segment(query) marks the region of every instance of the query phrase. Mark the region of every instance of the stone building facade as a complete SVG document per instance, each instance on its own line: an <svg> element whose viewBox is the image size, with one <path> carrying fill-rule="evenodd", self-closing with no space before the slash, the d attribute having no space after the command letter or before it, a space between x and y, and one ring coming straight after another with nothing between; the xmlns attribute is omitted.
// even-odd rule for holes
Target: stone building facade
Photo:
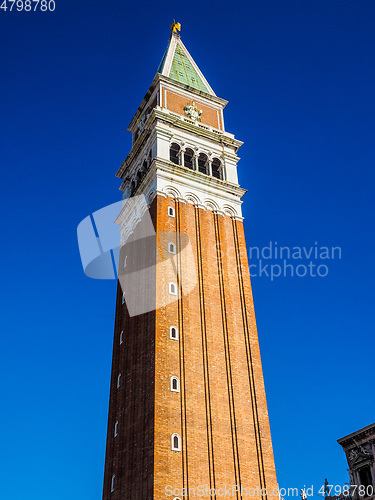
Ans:
<svg viewBox="0 0 375 500"><path fill-rule="evenodd" d="M348 469L351 484L357 487L352 489L354 500L356 500L375 497L375 424L372 424L338 440L338 442L342 447L346 455L349 468Z"/></svg>

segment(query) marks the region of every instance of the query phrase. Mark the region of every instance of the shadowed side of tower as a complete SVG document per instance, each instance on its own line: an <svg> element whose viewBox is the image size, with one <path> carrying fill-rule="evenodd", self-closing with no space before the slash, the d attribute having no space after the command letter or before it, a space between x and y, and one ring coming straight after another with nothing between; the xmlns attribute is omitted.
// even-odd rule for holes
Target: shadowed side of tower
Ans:
<svg viewBox="0 0 375 500"><path fill-rule="evenodd" d="M277 485L242 219L241 199L245 192L238 184L237 172L238 150L242 143L224 129L223 110L227 102L217 97L182 42L180 36L174 30L154 80L129 127L133 137L132 149L116 175L123 179L124 207L118 219L122 236L119 268L120 280L117 299L103 499L137 500L169 498L212 498L212 493L230 489L232 498L245 498L250 488L262 489L265 498L275 498ZM143 208L131 209L129 203L138 198Z"/></svg>
<svg viewBox="0 0 375 500"><path fill-rule="evenodd" d="M130 316L123 298L123 291L119 280L117 292L111 380L103 498L153 498L154 436L155 388L155 308L142 314ZM140 223L119 253L123 268L119 270L119 275L123 276L124 270L131 269L131 264L136 262L151 269L147 277L138 277L140 288L148 291L150 296L155 294L155 273L152 269L152 264L155 264L156 254L154 245L146 240L147 236ZM155 224L156 218L156 200L148 213ZM112 492L114 484L116 477L116 490ZM123 267L126 258L128 264L127 268ZM150 287L150 281L154 282Z"/></svg>

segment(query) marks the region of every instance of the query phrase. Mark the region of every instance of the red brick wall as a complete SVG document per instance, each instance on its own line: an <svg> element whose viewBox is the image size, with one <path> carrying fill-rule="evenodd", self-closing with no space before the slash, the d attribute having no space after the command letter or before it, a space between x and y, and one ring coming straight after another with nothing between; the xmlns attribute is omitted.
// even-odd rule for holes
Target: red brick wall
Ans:
<svg viewBox="0 0 375 500"><path fill-rule="evenodd" d="M183 291L197 277L196 288L177 300L146 314L129 319L119 291L117 304L104 490L104 499L147 500L165 498L165 486L170 485L174 488L196 488L200 485L218 488L238 484L245 488L268 488L268 498L272 498L272 490L277 486L251 288L242 222L191 205L159 196L153 202L151 211L157 223L157 237L154 259L158 262L155 275L157 301L169 300L168 283L175 280ZM173 257L167 251L167 243L173 239L178 251L188 235L193 254L182 252ZM182 452L171 451L171 436L175 431L182 437ZM170 378L174 375L180 378L180 393L170 392ZM179 327L179 342L169 339L170 325ZM122 418L118 438L113 438L113 429L118 413ZM123 372L121 391L116 389L118 370ZM111 475L116 475L115 491L109 495ZM167 216L167 206L175 207L176 217ZM124 344L119 347L117 338L124 328Z"/></svg>
<svg viewBox="0 0 375 500"><path fill-rule="evenodd" d="M163 90L162 95L163 97L162 106L172 111L181 115L184 115L184 108L191 100L173 91ZM202 110L201 123L211 126L218 129L222 129L221 118L221 113L216 109L200 102L199 99L193 99L198 109Z"/></svg>

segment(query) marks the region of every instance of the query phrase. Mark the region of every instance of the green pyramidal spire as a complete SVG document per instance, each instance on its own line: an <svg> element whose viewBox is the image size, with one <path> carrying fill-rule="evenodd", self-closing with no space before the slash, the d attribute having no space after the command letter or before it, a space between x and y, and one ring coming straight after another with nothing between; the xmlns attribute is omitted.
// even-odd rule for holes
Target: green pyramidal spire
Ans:
<svg viewBox="0 0 375 500"><path fill-rule="evenodd" d="M200 70L182 42L179 35L175 32L172 32L168 45L158 69L157 72L169 77L179 82L201 91L202 91L215 96L215 94Z"/></svg>
<svg viewBox="0 0 375 500"><path fill-rule="evenodd" d="M188 59L186 55L179 44L177 44L175 50L174 56L170 70L169 77L176 80L186 84L199 90L209 93L208 89L207 89L198 73Z"/></svg>

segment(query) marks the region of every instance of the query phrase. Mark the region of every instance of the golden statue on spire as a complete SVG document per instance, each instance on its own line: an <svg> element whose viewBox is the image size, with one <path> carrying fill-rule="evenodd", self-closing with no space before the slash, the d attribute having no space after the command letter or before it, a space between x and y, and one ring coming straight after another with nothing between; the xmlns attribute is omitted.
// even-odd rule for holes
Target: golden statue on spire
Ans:
<svg viewBox="0 0 375 500"><path fill-rule="evenodd" d="M177 24L175 20L174 19L172 25L170 25L170 28L173 33L177 33L177 31L181 31L181 25L178 21Z"/></svg>

